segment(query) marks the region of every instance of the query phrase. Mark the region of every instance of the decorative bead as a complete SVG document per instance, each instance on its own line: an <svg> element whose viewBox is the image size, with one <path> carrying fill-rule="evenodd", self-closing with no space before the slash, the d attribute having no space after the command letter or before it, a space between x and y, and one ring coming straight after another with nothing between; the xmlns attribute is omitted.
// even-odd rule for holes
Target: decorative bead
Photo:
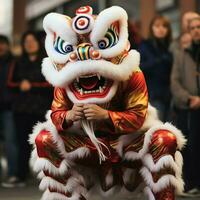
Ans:
<svg viewBox="0 0 200 200"><path fill-rule="evenodd" d="M80 7L80 8L76 10L76 15L83 14L91 14L92 16L93 9L89 6L82 6L84 7Z"/></svg>
<svg viewBox="0 0 200 200"><path fill-rule="evenodd" d="M96 50L92 51L91 55L92 53L92 58L97 59L100 57L100 53Z"/></svg>
<svg viewBox="0 0 200 200"><path fill-rule="evenodd" d="M79 19L78 24L81 26L85 25L85 21L84 20L80 20Z"/></svg>
<svg viewBox="0 0 200 200"><path fill-rule="evenodd" d="M77 54L73 52L73 53L70 54L70 59L74 61L77 60Z"/></svg>

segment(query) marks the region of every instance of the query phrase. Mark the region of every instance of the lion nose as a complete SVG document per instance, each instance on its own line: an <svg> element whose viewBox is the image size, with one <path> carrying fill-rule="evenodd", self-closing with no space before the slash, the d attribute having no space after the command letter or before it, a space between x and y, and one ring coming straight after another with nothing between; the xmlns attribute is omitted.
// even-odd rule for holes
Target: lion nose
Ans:
<svg viewBox="0 0 200 200"><path fill-rule="evenodd" d="M101 58L100 52L97 50L93 50L92 49L91 54L92 59L95 59L96 60Z"/></svg>
<svg viewBox="0 0 200 200"><path fill-rule="evenodd" d="M91 59L90 54L91 45L88 43L84 43L80 44L77 48L77 53L78 59L82 61L85 60Z"/></svg>
<svg viewBox="0 0 200 200"><path fill-rule="evenodd" d="M78 46L76 52L75 54L75 52L71 53L70 57L72 61L73 60L77 60L77 59L82 61L91 59L94 60L100 59L100 54L98 50L94 50L91 44L89 43L83 43L79 45Z"/></svg>

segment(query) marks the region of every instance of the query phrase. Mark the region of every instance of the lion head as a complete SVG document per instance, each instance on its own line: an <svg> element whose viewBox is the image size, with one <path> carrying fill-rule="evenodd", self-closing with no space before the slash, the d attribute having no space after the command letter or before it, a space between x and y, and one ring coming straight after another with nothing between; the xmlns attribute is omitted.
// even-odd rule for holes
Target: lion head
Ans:
<svg viewBox="0 0 200 200"><path fill-rule="evenodd" d="M127 15L126 11L120 7L114 6L104 10L98 15L93 15L91 7L87 6L78 9L74 18L55 13L50 13L44 18L43 25L47 35L46 37L45 46L48 56L43 62L42 71L47 80L54 86L65 88L68 96L73 103L105 103L111 100L114 95L115 95L119 82L128 80L134 70L139 64L139 54L133 50L129 50L130 46L128 40Z"/></svg>

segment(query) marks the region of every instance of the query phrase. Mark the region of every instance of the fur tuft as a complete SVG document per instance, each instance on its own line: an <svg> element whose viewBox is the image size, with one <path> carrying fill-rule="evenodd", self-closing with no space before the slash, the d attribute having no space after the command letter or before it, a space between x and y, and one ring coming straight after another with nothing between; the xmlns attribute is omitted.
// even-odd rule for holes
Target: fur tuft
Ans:
<svg viewBox="0 0 200 200"><path fill-rule="evenodd" d="M114 64L110 62L103 60L92 60L78 61L74 63L69 63L59 71L56 70L50 58L45 58L43 61L42 68L42 72L48 82L50 82L53 86L58 87L66 88L66 86L70 84L73 80L82 75L89 74L87 73L93 74L98 73L102 76L116 81L124 81L128 80L132 73L138 69L140 60L140 56L138 52L135 50L131 50L128 55L128 56L124 58L123 62L120 64Z"/></svg>
<svg viewBox="0 0 200 200"><path fill-rule="evenodd" d="M65 199L70 200L79 200L81 196L79 195L81 194L78 194L74 193L72 197L67 197L62 194L53 192L51 192L47 189L43 195L42 199L40 200L67 200Z"/></svg>
<svg viewBox="0 0 200 200"><path fill-rule="evenodd" d="M182 182L183 181L178 179L174 176L172 175L164 175L156 182L153 181L153 178L151 172L145 167L143 167L140 171L141 174L144 180L148 187L150 187L154 193L157 193L169 186L174 186L176 189L177 193L181 193L182 192L184 188Z"/></svg>
<svg viewBox="0 0 200 200"><path fill-rule="evenodd" d="M145 193L149 200L155 200L155 198L150 188L149 187L145 187L144 190Z"/></svg>
<svg viewBox="0 0 200 200"><path fill-rule="evenodd" d="M119 26L120 32L119 39L118 43L114 46L108 49L103 50L99 50L99 51L104 58L109 58L114 57L118 55L126 49L126 47L128 40L128 27L127 23L128 17L126 12L123 8L116 6L114 6L104 10L98 15L94 25L94 27L91 33L91 40L95 47L98 48L98 41L100 41L105 35L110 25L114 22L119 21Z"/></svg>
<svg viewBox="0 0 200 200"><path fill-rule="evenodd" d="M68 170L68 166L65 159L61 163L60 167L58 168L54 166L51 162L44 158L38 158L34 164L33 170L38 173L44 170L49 172L51 174L57 175L61 175L65 174Z"/></svg>
<svg viewBox="0 0 200 200"><path fill-rule="evenodd" d="M50 13L46 15L43 21L43 25L44 29L47 34L45 42L45 48L49 57L56 63L65 63L67 62L69 58L69 54L64 55L60 53L55 50L54 45L55 38L54 37L56 33L56 37L60 37L66 42L72 45L76 45L77 43L77 38L76 33L72 30L71 23L71 19L68 17L64 15L55 13Z"/></svg>
<svg viewBox="0 0 200 200"><path fill-rule="evenodd" d="M143 125L140 129L140 131L145 131L145 132L150 129L150 128L156 124L158 125L158 124L162 125L163 123L159 120L157 111L149 102L148 107L148 108L145 120Z"/></svg>

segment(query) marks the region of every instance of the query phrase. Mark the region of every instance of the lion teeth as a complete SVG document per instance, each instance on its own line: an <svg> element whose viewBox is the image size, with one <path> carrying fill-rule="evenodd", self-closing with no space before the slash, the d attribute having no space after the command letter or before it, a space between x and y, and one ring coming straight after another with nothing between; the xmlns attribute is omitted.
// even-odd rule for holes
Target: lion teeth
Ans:
<svg viewBox="0 0 200 200"><path fill-rule="evenodd" d="M80 94L83 95L83 89L81 87L80 92Z"/></svg>
<svg viewBox="0 0 200 200"><path fill-rule="evenodd" d="M99 92L102 93L103 91L102 87L100 85L99 87Z"/></svg>
<svg viewBox="0 0 200 200"><path fill-rule="evenodd" d="M97 76L100 81L101 77L98 73L97 75Z"/></svg>

